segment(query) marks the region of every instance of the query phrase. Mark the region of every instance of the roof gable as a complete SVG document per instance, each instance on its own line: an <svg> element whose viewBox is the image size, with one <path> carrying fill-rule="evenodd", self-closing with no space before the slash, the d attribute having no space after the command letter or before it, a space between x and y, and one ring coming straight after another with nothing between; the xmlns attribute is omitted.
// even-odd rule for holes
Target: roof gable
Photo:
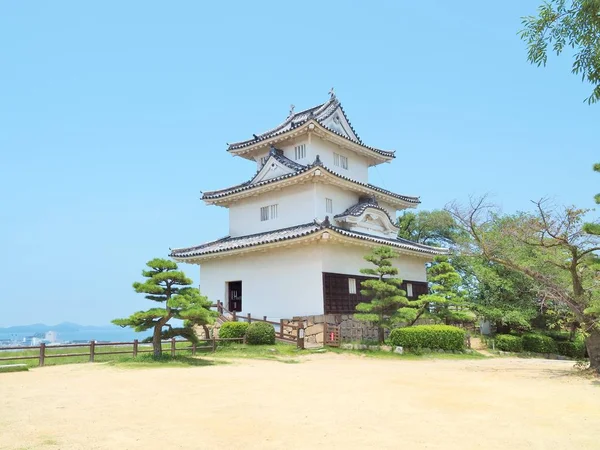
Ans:
<svg viewBox="0 0 600 450"><path fill-rule="evenodd" d="M329 117L323 120L317 120L321 125L335 132L340 135L360 143L361 141L351 125L343 109L339 103L337 108L333 111Z"/></svg>
<svg viewBox="0 0 600 450"><path fill-rule="evenodd" d="M248 184L253 184L279 177L294 173L305 167L296 163L295 163L284 156L276 154L272 151L265 163L255 176Z"/></svg>
<svg viewBox="0 0 600 450"><path fill-rule="evenodd" d="M363 198L359 203L349 208L342 213L335 216L336 221L342 224L349 230L363 232L378 235L384 237L396 237L398 233L399 229L392 220L387 211L379 206L374 198Z"/></svg>

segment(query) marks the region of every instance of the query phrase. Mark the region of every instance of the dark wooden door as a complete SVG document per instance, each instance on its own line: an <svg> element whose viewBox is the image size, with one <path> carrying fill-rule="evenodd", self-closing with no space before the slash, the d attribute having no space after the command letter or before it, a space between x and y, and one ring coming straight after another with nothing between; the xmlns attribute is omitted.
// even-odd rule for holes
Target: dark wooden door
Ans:
<svg viewBox="0 0 600 450"><path fill-rule="evenodd" d="M235 282L229 282L228 287L229 285L229 302L228 307L229 311L233 311L238 312L242 311L242 281L237 281Z"/></svg>

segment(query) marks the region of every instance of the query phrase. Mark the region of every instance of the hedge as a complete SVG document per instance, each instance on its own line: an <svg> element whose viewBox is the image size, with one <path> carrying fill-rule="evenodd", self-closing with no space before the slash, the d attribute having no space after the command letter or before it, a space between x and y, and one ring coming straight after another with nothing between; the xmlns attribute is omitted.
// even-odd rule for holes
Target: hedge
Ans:
<svg viewBox="0 0 600 450"><path fill-rule="evenodd" d="M245 335L249 325L248 323L240 322L226 322L221 325L219 332L219 338L228 339L233 338L237 338L242 339Z"/></svg>
<svg viewBox="0 0 600 450"><path fill-rule="evenodd" d="M580 340L572 342L557 342L556 344L559 354L573 358L584 358L586 350L584 342Z"/></svg>
<svg viewBox="0 0 600 450"><path fill-rule="evenodd" d="M529 333L522 336L523 348L525 351L537 353L557 353L557 345L555 341L550 337L545 335Z"/></svg>
<svg viewBox="0 0 600 450"><path fill-rule="evenodd" d="M395 346L401 346L410 349L421 349L426 348L430 349L453 350L463 350L465 347L465 331L457 327L445 325L420 325L411 327L397 328L392 330L389 337L390 343Z"/></svg>
<svg viewBox="0 0 600 450"><path fill-rule="evenodd" d="M495 336L495 348L502 351L517 352L523 352L523 342L522 338L518 336L500 334Z"/></svg>
<svg viewBox="0 0 600 450"><path fill-rule="evenodd" d="M246 340L247 344L254 345L266 345L275 343L275 332L274 327L270 324L263 322L256 322L250 324L246 332Z"/></svg>

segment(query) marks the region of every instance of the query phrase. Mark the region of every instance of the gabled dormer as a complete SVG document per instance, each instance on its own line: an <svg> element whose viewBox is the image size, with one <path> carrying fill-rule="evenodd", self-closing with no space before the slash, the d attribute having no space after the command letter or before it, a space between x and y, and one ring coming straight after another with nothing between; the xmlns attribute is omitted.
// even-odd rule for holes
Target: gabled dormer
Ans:
<svg viewBox="0 0 600 450"><path fill-rule="evenodd" d="M271 147L270 151L266 156L261 158L258 162L259 166L259 170L255 176L250 182L250 184L254 184L281 176L298 172L298 171L306 168L306 166L295 162L285 156L283 151L274 147Z"/></svg>
<svg viewBox="0 0 600 450"><path fill-rule="evenodd" d="M383 237L393 238L397 237L399 230L395 222L386 210L378 205L377 200L373 197L361 197L356 205L354 205L342 213L335 216L334 219L340 227L356 232L360 232Z"/></svg>

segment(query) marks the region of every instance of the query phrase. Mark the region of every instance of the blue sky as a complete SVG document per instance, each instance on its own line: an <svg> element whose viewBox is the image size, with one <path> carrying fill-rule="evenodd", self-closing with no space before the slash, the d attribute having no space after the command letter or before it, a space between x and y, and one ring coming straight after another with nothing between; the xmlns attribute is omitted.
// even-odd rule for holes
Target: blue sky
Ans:
<svg viewBox="0 0 600 450"><path fill-rule="evenodd" d="M2 288L0 327L20 323L70 321L100 325L148 305L131 287L148 258L168 255L169 248L193 245L227 234L227 210L201 204L200 192L243 182L256 170L252 163L226 154L226 143L245 139L282 121L293 102L299 110L325 101L332 85L359 135L367 144L398 151L395 162L371 170L371 182L402 194L421 195L423 209L440 208L452 200L490 192L507 212L530 208L529 200L549 196L560 202L591 208L600 183L590 166L600 158L598 139L600 108L582 103L592 89L571 73L569 57L552 58L546 70L528 65L524 45L517 36L522 15L533 14L540 0L515 0L507 2L382 1L362 2L141 2L3 2L0 6L0 232ZM197 266L182 266L196 282L199 277Z"/></svg>

